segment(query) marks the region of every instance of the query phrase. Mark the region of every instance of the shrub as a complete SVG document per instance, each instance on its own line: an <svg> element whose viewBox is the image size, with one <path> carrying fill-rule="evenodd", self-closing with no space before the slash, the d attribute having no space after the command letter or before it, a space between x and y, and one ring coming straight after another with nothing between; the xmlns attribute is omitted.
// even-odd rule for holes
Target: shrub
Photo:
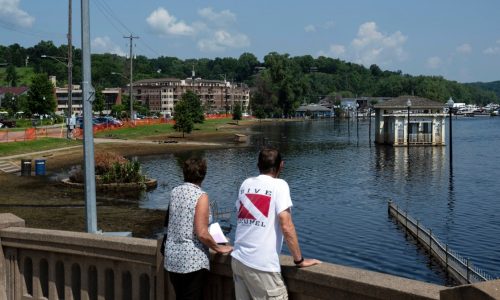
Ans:
<svg viewBox="0 0 500 300"><path fill-rule="evenodd" d="M114 163L111 169L110 169L105 173L101 175L102 183L143 183L145 180L145 176L141 174L140 165L138 161L127 161L123 163Z"/></svg>
<svg viewBox="0 0 500 300"><path fill-rule="evenodd" d="M117 153L100 151L95 153L95 167L96 183L144 183L145 179L145 176L141 174L140 162L136 161L129 161ZM69 177L72 182L77 182L82 183L84 180L84 175L81 166L76 166L70 172Z"/></svg>
<svg viewBox="0 0 500 300"><path fill-rule="evenodd" d="M112 152L97 151L94 156L95 162L95 171L96 175L103 175L113 168L114 163L122 164L128 161L122 156L116 153Z"/></svg>

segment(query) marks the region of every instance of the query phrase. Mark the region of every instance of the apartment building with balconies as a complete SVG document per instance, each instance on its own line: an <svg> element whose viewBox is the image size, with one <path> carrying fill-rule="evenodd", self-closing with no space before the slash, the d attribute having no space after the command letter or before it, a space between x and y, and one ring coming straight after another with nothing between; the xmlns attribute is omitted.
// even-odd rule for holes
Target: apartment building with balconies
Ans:
<svg viewBox="0 0 500 300"><path fill-rule="evenodd" d="M240 83L232 83L228 81L216 80L207 80L199 78L175 79L177 78L160 78L156 79L145 79L134 82L133 87L133 96L135 100L149 108L150 112L157 112L166 115L173 115L175 104L181 99L182 95L188 91L192 91L199 96L206 113L230 113L236 103L240 104L243 112L248 112L249 107L250 91L247 85Z"/></svg>

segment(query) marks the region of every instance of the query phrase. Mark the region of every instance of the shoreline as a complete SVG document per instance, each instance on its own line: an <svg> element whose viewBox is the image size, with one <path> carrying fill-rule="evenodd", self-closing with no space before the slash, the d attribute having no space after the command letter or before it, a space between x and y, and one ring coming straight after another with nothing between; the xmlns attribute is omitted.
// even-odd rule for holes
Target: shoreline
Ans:
<svg viewBox="0 0 500 300"><path fill-rule="evenodd" d="M83 147L77 147L58 151L54 150L32 155L25 153L11 160L19 162L21 157L46 159L46 176L28 176L22 177L16 173L10 174L4 173L0 174L0 185L2 189L2 200L0 204L0 213L12 213L25 220L27 227L76 231L86 231L85 210L85 196L83 191L66 187L52 177L58 174L68 172L70 167L83 163ZM238 124L227 124L213 132L193 132L184 138L176 138L177 143L168 143L160 142L166 140L165 136L152 135L140 140L95 139L95 149L115 152L126 157L135 156L164 154L207 149L220 149L238 147L247 147L248 143L234 143L234 134L244 134L249 136L260 133L252 128L256 125L278 123L293 121L301 121L300 119L282 120L267 119L269 120L252 120ZM106 232L119 231L130 231L136 237L154 238L156 231L160 231L163 225L164 210L142 208L138 206L137 193L128 194L124 193L108 195L102 192L97 192L97 207L98 229ZM154 229L146 232L144 228Z"/></svg>

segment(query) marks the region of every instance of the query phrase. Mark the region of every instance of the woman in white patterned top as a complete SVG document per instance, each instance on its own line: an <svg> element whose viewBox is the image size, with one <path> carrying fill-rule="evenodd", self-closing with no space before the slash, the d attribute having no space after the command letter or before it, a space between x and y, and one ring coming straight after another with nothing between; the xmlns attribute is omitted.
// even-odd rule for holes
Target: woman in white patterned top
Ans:
<svg viewBox="0 0 500 300"><path fill-rule="evenodd" d="M209 214L209 197L201 188L201 184L205 177L207 169L206 160L199 158L190 158L183 163L184 184L176 187L172 190L169 208L169 218L167 238L165 249L165 268L169 273L170 280L176 293L176 299L203 299L203 287L209 268L208 247L219 253L225 254L232 251L232 246L222 245L217 244L208 232Z"/></svg>

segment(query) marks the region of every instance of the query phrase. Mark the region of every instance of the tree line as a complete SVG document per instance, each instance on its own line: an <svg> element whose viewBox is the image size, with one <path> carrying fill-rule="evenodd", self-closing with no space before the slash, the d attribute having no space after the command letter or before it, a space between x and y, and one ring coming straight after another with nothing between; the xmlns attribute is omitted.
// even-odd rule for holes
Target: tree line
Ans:
<svg viewBox="0 0 500 300"><path fill-rule="evenodd" d="M155 58L149 58L140 55L134 58L134 80L165 77L184 78L189 77L194 66L197 77L215 80L225 80L247 83L251 88L251 106L253 113L262 116L284 116L292 114L299 105L305 103L317 103L319 99L328 96L335 98L348 97L394 97L402 95L413 95L427 98L444 103L451 96L455 101L484 105L491 102L499 103L500 95L497 91L480 84L464 84L449 80L439 76L414 76L398 71L383 70L375 64L369 67L324 56L314 58L310 55L297 56L293 57L285 53L270 52L261 61L251 53L243 53L237 58L227 57L210 59L206 58L181 60L175 57L162 56ZM6 46L0 46L0 65L11 71L1 73L3 77L0 81L14 86L21 79L10 66L31 68L35 74L42 73L57 76L59 86L67 83L67 71L64 58L68 50L66 45L56 46L50 41L42 41L33 47L25 48L17 44ZM127 82L129 62L126 57L113 54L92 54L92 77L94 88L99 89L106 87L126 86ZM81 49L73 49L73 79L75 83L81 82ZM42 55L52 56L58 59L42 58ZM121 77L111 73L122 73Z"/></svg>

